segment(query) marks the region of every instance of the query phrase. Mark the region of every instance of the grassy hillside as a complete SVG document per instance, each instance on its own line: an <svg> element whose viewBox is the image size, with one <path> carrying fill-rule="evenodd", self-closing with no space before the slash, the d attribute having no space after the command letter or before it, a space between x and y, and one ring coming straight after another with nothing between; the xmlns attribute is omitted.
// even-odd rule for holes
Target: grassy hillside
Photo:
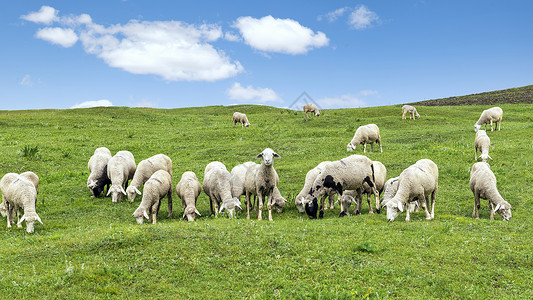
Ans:
<svg viewBox="0 0 533 300"><path fill-rule="evenodd" d="M420 119L402 121L400 106L323 111L319 118L304 120L302 112L259 106L213 107L166 110L115 107L71 110L0 111L0 173L34 171L42 179L36 209L45 225L36 224L34 234L26 234L24 228L7 229L5 219L0 228L0 294L20 298L172 298L211 299L234 298L436 298L533 298L533 259L532 214L533 104L502 104L504 115L501 131L489 132L492 144L490 164L497 178L500 194L512 204L513 220L503 223L499 215L490 222L487 201L483 199L479 221L471 217L474 200L469 187L469 171L474 161L474 124L485 106L419 107ZM157 225L137 225L131 215L140 202L111 203L111 198L91 198L86 183L88 175L87 163L94 149L106 145L113 153L124 149L132 152L137 162L158 153L165 153L173 159L174 187L184 171L194 171L202 182L204 168L210 161L219 160L229 168L252 159L266 147L270 147L282 156L273 163L280 177L279 189L289 203L282 214L274 214L274 222L249 220L242 214L235 220L210 217L207 196L202 193L197 202L203 217L192 223L179 220L183 212L180 200L174 195L174 217L167 218L166 200L162 203ZM384 214L368 215L365 202L362 215L338 218L338 206L321 220L311 220L297 212L293 201L303 185L306 172L324 160L336 160L347 156L346 147L357 127L374 122L380 127L384 152L366 153L369 158L383 162L390 177L398 176L402 170L422 158L431 158L439 167L439 188L434 221L426 221L423 212L413 214L408 224L403 213L392 223L387 222ZM245 112L253 126L248 128L232 128L231 116L234 111ZM362 154L361 146L354 153Z"/></svg>
<svg viewBox="0 0 533 300"><path fill-rule="evenodd" d="M521 87L481 93L463 96L450 97L446 98L409 103L413 105L432 106L470 105L492 105L508 103L510 104L523 103L533 103L533 85Z"/></svg>

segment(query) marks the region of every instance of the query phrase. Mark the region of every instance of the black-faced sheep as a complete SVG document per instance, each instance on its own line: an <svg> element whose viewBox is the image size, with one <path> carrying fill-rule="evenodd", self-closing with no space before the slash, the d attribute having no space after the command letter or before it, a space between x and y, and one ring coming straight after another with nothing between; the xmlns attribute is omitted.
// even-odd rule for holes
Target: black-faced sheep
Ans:
<svg viewBox="0 0 533 300"><path fill-rule="evenodd" d="M376 124L370 124L364 125L359 127L356 131L351 141L347 146L347 151L351 151L355 150L358 145L362 143L363 145L364 152L366 152L366 145L371 143L371 150L373 153L373 143L376 142L380 145L380 151L383 152L382 150L381 139L379 129Z"/></svg>
<svg viewBox="0 0 533 300"><path fill-rule="evenodd" d="M470 179L470 187L474 195L475 201L474 209L472 215L474 218L479 219L480 198L489 200L490 219L494 221L494 213L495 211L502 216L503 220L510 220L512 216L511 211L511 205L503 199L498 190L496 185L497 183L496 178L489 165L484 162L477 162L472 167Z"/></svg>
<svg viewBox="0 0 533 300"><path fill-rule="evenodd" d="M483 124L485 124L485 131L488 123L489 124L490 124L491 131L493 131L493 123L495 123L495 128L497 127L499 131L500 129L501 122L503 115L503 110L499 107L494 107L483 111L480 117L474 126L476 132L480 129Z"/></svg>
<svg viewBox="0 0 533 300"><path fill-rule="evenodd" d="M303 105L303 110L305 113L305 118L308 118L308 112L314 113L313 114L318 117L320 114L319 110L315 104L310 103Z"/></svg>
<svg viewBox="0 0 533 300"><path fill-rule="evenodd" d="M241 127L245 127L244 126L248 127L250 126L250 122L249 122L247 117L245 114L238 112L234 112L233 117L232 115L232 119L235 129L236 123L241 123Z"/></svg>
<svg viewBox="0 0 533 300"><path fill-rule="evenodd" d="M136 220L138 224L142 224L145 217L149 221L151 217L153 225L157 223L157 215L160 207L161 201L166 195L168 199L168 217L172 217L172 179L169 173L164 170L157 170L145 183L141 202L140 204L133 214L133 216Z"/></svg>
<svg viewBox="0 0 533 300"><path fill-rule="evenodd" d="M172 177L172 160L167 156L163 154L157 154L149 158L141 161L138 165L136 169L132 180L126 190L126 193L130 201L133 202L137 194L142 195L138 188L148 180L152 175L154 173L159 170L166 170Z"/></svg>
<svg viewBox="0 0 533 300"><path fill-rule="evenodd" d="M98 197L104 190L106 186L109 191L109 186L111 182L107 174L107 170L108 162L112 157L111 153L109 149L105 147L100 147L95 150L88 163L88 167L90 174L87 180L87 187L92 193L94 197Z"/></svg>
<svg viewBox="0 0 533 300"><path fill-rule="evenodd" d="M128 186L129 180L133 178L136 168L134 157L132 153L128 151L119 151L110 159L108 163L107 174L111 181L111 187L108 189L107 196L112 195L112 202L115 203L119 201L122 201L123 195L127 195L125 190Z"/></svg>
<svg viewBox="0 0 533 300"><path fill-rule="evenodd" d="M200 183L195 173L191 171L188 171L183 173L181 178L179 182L176 187L176 191L179 198L181 199L184 210L183 219L187 219L189 221L194 221L197 216L201 216L200 212L197 210L196 205L197 198L201 192L202 188Z"/></svg>
<svg viewBox="0 0 533 300"><path fill-rule="evenodd" d="M404 105L402 108L402 120L405 120L406 118L406 114L409 114L410 119L416 119L420 118L420 116L417 111L416 108L410 105Z"/></svg>

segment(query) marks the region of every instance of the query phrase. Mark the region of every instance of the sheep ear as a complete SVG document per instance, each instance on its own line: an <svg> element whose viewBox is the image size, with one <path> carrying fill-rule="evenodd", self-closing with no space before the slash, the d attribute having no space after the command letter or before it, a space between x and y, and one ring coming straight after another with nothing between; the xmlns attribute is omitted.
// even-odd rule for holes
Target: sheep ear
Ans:
<svg viewBox="0 0 533 300"><path fill-rule="evenodd" d="M201 216L200 212L195 208L195 213L199 216Z"/></svg>
<svg viewBox="0 0 533 300"><path fill-rule="evenodd" d="M134 191L139 195L141 195L141 193L136 186L135 188L134 186Z"/></svg>
<svg viewBox="0 0 533 300"><path fill-rule="evenodd" d="M499 205L498 203L494 209L496 211L498 211L501 207L500 203Z"/></svg>
<svg viewBox="0 0 533 300"><path fill-rule="evenodd" d="M146 210L143 211L143 216L147 219L149 219L149 217Z"/></svg>
<svg viewBox="0 0 533 300"><path fill-rule="evenodd" d="M109 196L111 192L111 189L108 189L107 195L105 196Z"/></svg>
<svg viewBox="0 0 533 300"><path fill-rule="evenodd" d="M235 202L235 206L242 210L242 209L240 201L237 200L236 204Z"/></svg>
<svg viewBox="0 0 533 300"><path fill-rule="evenodd" d="M263 153L261 153L257 155L256 158L257 159L259 159L263 157Z"/></svg>
<svg viewBox="0 0 533 300"><path fill-rule="evenodd" d="M121 187L121 191L124 195L128 195L127 194L122 186Z"/></svg>
<svg viewBox="0 0 533 300"><path fill-rule="evenodd" d="M20 225L26 218L26 217L24 214L21 219L18 221L17 225Z"/></svg>
<svg viewBox="0 0 533 300"><path fill-rule="evenodd" d="M278 158L282 157L280 155L274 152L273 155L274 157Z"/></svg>
<svg viewBox="0 0 533 300"><path fill-rule="evenodd" d="M489 159L494 160L489 156L491 155L487 155Z"/></svg>
<svg viewBox="0 0 533 300"><path fill-rule="evenodd" d="M44 225L39 216L37 214L36 216L36 220L42 225Z"/></svg>
<svg viewBox="0 0 533 300"><path fill-rule="evenodd" d="M402 211L403 213L403 206L401 202L398 202L397 206L401 213Z"/></svg>

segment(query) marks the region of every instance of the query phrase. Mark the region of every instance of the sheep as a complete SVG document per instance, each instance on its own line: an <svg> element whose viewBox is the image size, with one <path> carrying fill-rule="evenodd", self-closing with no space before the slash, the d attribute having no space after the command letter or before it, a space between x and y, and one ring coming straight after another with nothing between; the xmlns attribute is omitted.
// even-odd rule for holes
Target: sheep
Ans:
<svg viewBox="0 0 533 300"><path fill-rule="evenodd" d="M354 197L354 195L358 196L357 201L357 206L355 210L354 209L354 214L357 215L361 213L362 203L362 195L365 194L367 195L367 200L369 207L369 214L373 214L373 212L370 197L374 189L367 184L369 183L364 182L361 188L361 193L351 192L345 191L342 196L340 200L349 205L349 204L353 202L349 197ZM386 177L386 168L381 162L377 161L372 162L374 173L375 187L378 193L378 197L380 197L385 183ZM348 199L342 199L346 197ZM343 211L347 211L344 208Z"/></svg>
<svg viewBox="0 0 533 300"><path fill-rule="evenodd" d="M6 173L0 181L0 190L6 190L9 185L19 176L19 174L15 173ZM20 174L23 177L29 180L34 186L37 194L38 194L39 182L39 178L34 172L28 171ZM0 203L0 213L4 218L8 213L7 209L7 205L3 196L2 203ZM20 218L20 213L17 208L17 214Z"/></svg>
<svg viewBox="0 0 533 300"><path fill-rule="evenodd" d="M7 211L8 218L7 227L9 228L13 224L14 212L21 208L23 209L24 213L17 223L17 227L21 227L21 222L26 221L26 230L29 234L34 232L34 222L37 221L42 224L43 224L35 209L37 191L34 183L26 178L25 176L19 175L6 187L2 185L2 194L8 208Z"/></svg>
<svg viewBox="0 0 533 300"><path fill-rule="evenodd" d="M27 171L20 174L22 176L29 180L31 182L32 182L36 190L36 194L40 193L39 192L39 178L35 173L30 171Z"/></svg>
<svg viewBox="0 0 533 300"><path fill-rule="evenodd" d="M226 168L221 162L215 161L208 164L205 169L204 178L202 186L204 191L208 196L210 200L210 204L211 214L216 215L226 209L230 218L234 217L235 206L241 209L241 203L237 197L232 197L230 179L231 181L231 175ZM215 209L213 211L213 205Z"/></svg>
<svg viewBox="0 0 533 300"><path fill-rule="evenodd" d="M178 196L181 200L184 208L184 213L182 219L190 221L195 221L196 217L201 215L199 211L197 210L196 205L197 198L201 192L202 188L200 183L195 173L191 171L188 171L183 173L181 178L179 182L176 187L176 192Z"/></svg>
<svg viewBox="0 0 533 300"><path fill-rule="evenodd" d="M145 183L142 198L140 205L134 212L132 216L135 218L138 224L143 224L144 218L148 219L152 218L152 224L157 224L157 216L160 206L160 202L166 195L168 200L168 217L172 217L172 179L170 174L164 170L157 170Z"/></svg>
<svg viewBox="0 0 533 300"><path fill-rule="evenodd" d="M246 172L244 185L246 194L247 215L247 219L250 219L250 195L254 195L258 197L258 220L262 220L262 213L265 197L268 199L267 206L269 213L269 221L272 221L272 210L274 201L272 195L273 189L278 185L279 177L273 166L274 158L280 158L280 155L275 152L270 148L266 148L256 156L256 159L262 159L262 163L260 164L251 165Z"/></svg>
<svg viewBox="0 0 533 300"><path fill-rule="evenodd" d="M310 103L303 105L303 110L305 113L305 118L308 118L308 112L314 113L315 116L320 116L320 114L319 110L315 104Z"/></svg>
<svg viewBox="0 0 533 300"><path fill-rule="evenodd" d="M494 127L496 128L497 127L499 131L500 129L501 122L503 115L503 110L499 107L494 107L483 111L480 117L474 126L475 132L476 132L480 129L483 124L485 124L485 129L486 131L487 123L490 123L491 131L493 131L493 123L496 123Z"/></svg>
<svg viewBox="0 0 533 300"><path fill-rule="evenodd" d="M250 162L243 163L236 166L231 170L231 177L230 181L232 190L232 197L241 199L239 198L243 195L245 195L244 182L246 173L249 167L256 164L255 162L249 161Z"/></svg>
<svg viewBox="0 0 533 300"><path fill-rule="evenodd" d="M503 220L506 221L510 220L512 216L511 211L511 205L506 201L503 198L498 191L496 178L487 162L478 162L473 164L471 171L470 182L470 187L474 195L475 201L474 209L472 215L473 218L479 219L480 198L489 200L490 220L494 220L494 213L495 211L502 216Z"/></svg>
<svg viewBox="0 0 533 300"><path fill-rule="evenodd" d="M128 151L119 151L110 159L108 163L107 174L111 181L111 187L108 189L107 196L112 195L112 202L115 203L122 200L123 195L127 195L125 191L128 185L128 181L133 178L136 168L134 157L132 153Z"/></svg>
<svg viewBox="0 0 533 300"><path fill-rule="evenodd" d="M141 196L141 192L138 189L140 185L144 184L151 176L154 173L158 170L166 170L172 177L172 160L167 156L163 154L156 154L156 155L141 161L137 166L132 180L126 190L126 193L130 201L133 202L137 194Z"/></svg>
<svg viewBox="0 0 533 300"><path fill-rule="evenodd" d="M399 185L399 177L394 177L386 181L383 187L383 191L382 192L383 196L381 204L381 207L386 207L386 205L395 195L398 189ZM416 197L414 200L409 203L409 208L408 208L410 212L418 211L420 206L421 202L420 203Z"/></svg>
<svg viewBox="0 0 533 300"><path fill-rule="evenodd" d="M376 198L376 209L378 213L380 212L378 192L375 187L374 170L373 165L371 160L365 156L359 155L352 155L342 159L326 164L321 172L316 178L303 201L307 215L312 219L316 219L318 210L318 200L321 196L319 219L323 217L324 195L328 195L335 191L341 197L344 190L356 190L361 188L364 182L367 182ZM343 211L342 202L341 200L341 212Z"/></svg>
<svg viewBox="0 0 533 300"><path fill-rule="evenodd" d="M330 163L330 161L324 161L319 164L314 168L307 172L305 179L304 187L302 189L295 199L295 205L297 209L300 213L305 213L304 203L302 202L310 188L311 188L314 181L319 174L327 163ZM334 198L335 192L331 192L328 196L330 204L330 208L333 209Z"/></svg>
<svg viewBox="0 0 533 300"><path fill-rule="evenodd" d="M87 180L87 187L92 193L94 197L98 197L103 191L106 186L109 191L109 186L111 182L107 174L107 170L108 162L112 157L111 153L109 149L105 147L100 147L95 150L88 163L88 167L90 174Z"/></svg>
<svg viewBox="0 0 533 300"><path fill-rule="evenodd" d="M234 112L233 117L232 115L232 120L234 124L234 129L236 125L236 123L241 123L241 127L245 127L244 126L248 127L250 126L250 122L249 122L247 117L245 114L238 112Z"/></svg>
<svg viewBox="0 0 533 300"><path fill-rule="evenodd" d="M484 163L488 161L488 159L493 159L488 154L490 146L490 139L487 134L485 130L479 130L476 132L474 146L475 144L475 160L477 160L477 153L479 149L480 155L480 157Z"/></svg>
<svg viewBox="0 0 533 300"><path fill-rule="evenodd" d="M356 131L353 138L350 143L348 143L347 147L347 151L351 151L355 149L358 145L362 143L364 148L364 152L366 152L366 146L369 142L371 145L371 150L373 153L373 143L376 142L380 145L380 151L383 152L381 143L381 139L378 126L375 124L369 124L365 125L359 127Z"/></svg>
<svg viewBox="0 0 533 300"><path fill-rule="evenodd" d="M349 209L352 203L355 203L357 207L359 203L355 200L361 195L357 194L362 190L345 190L342 195L341 198L341 204L342 202L340 216L344 216L349 215Z"/></svg>
<svg viewBox="0 0 533 300"><path fill-rule="evenodd" d="M438 185L438 168L436 164L429 159L422 159L405 169L400 175L398 179L398 189L394 196L385 204L387 211L387 220L391 222L401 213L407 204L417 199L421 201L425 200L425 205L422 205L426 215L426 220L430 220L434 218L434 207ZM406 221L410 221L410 208L406 209ZM431 195L431 212L429 212L430 202Z"/></svg>
<svg viewBox="0 0 533 300"><path fill-rule="evenodd" d="M410 120L411 119L416 119L420 118L420 116L417 111L416 108L410 105L404 105L402 108L402 120L405 120L406 118L406 114L409 113Z"/></svg>

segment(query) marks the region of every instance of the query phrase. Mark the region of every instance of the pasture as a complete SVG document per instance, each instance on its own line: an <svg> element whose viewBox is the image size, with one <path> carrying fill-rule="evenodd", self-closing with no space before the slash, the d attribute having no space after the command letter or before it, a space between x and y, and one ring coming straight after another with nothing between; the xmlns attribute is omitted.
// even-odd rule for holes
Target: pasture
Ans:
<svg viewBox="0 0 533 300"><path fill-rule="evenodd" d="M41 178L36 210L45 225L36 224L34 233L30 235L22 228L7 228L4 217L0 227L0 295L16 298L54 299L111 298L193 299L254 298L319 298L334 299L467 298L533 298L533 207L531 199L533 192L533 104L501 104L504 113L501 131L488 132L492 144L490 165L497 178L499 191L512 206L513 219L504 223L499 215L489 221L488 201L482 200L479 221L472 218L474 199L469 187L469 173L474 160L474 125L485 105L465 106L417 107L421 119L401 121L401 105L381 107L321 111L321 117L305 120L302 112L263 106L204 107L166 110L116 107L68 110L0 111L0 173L33 171ZM137 225L132 214L141 201L112 203L110 197L91 198L85 183L89 174L87 163L95 148L107 146L113 154L120 150L131 150L137 162L162 152L173 160L173 187L184 171L194 171L202 182L205 165L214 160L222 161L229 170L237 164L252 160L267 146L282 156L273 163L280 177L279 189L288 202L281 214L274 213L274 222L247 220L243 212L234 220L209 215L208 197L202 192L197 205L203 216L193 223L180 220L184 209L174 192L174 216L168 219L166 200L162 203L157 225ZM405 211L392 224L386 221L385 213L369 215L365 200L362 215L338 218L339 207L325 211L324 219L312 220L296 211L293 200L303 186L306 173L322 161L340 159L351 154L362 154L362 145L349 154L345 149L358 126L375 122L380 128L384 152L365 153L370 159L381 161L387 168L387 178L398 176L402 170L422 158L431 158L439 166L439 181L434 220L426 221L423 211L411 215L411 222L405 222ZM251 123L249 128L234 128L230 118L235 110L246 113Z"/></svg>

